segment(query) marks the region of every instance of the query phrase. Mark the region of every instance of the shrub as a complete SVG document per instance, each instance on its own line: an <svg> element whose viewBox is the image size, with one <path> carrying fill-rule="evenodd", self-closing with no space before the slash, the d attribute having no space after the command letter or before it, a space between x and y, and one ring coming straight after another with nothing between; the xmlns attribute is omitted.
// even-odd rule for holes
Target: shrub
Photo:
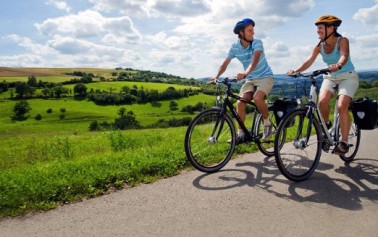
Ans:
<svg viewBox="0 0 378 237"><path fill-rule="evenodd" d="M28 102L24 100L20 100L20 101L16 103L13 109L14 113L14 115L12 118L12 120L25 120L29 117L27 115L31 109L31 108Z"/></svg>
<svg viewBox="0 0 378 237"><path fill-rule="evenodd" d="M41 120L42 119L42 115L41 114L37 114L35 117L35 120Z"/></svg>

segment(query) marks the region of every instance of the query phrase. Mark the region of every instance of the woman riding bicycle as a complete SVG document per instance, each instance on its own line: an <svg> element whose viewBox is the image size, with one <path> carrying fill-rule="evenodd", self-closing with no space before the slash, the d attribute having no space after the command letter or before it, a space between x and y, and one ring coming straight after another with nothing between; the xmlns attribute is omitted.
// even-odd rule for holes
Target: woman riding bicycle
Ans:
<svg viewBox="0 0 378 237"><path fill-rule="evenodd" d="M232 44L227 57L221 65L215 77L210 80L216 79L224 73L232 59L237 58L243 65L245 71L236 75L238 80L246 79L246 81L240 89L240 96L249 101L253 99L264 120L264 126L263 139L268 140L271 135L272 124L268 117L269 115L268 108L265 99L273 88L273 73L267 62L264 52L262 41L254 38L254 30L255 22L251 19L247 18L238 22L235 26L233 32L238 35L238 41ZM243 122L246 117L246 105L243 101L238 101L237 106L237 112ZM244 140L244 135L243 130L239 128L236 144L241 144ZM256 91L253 90L257 87Z"/></svg>
<svg viewBox="0 0 378 237"><path fill-rule="evenodd" d="M341 141L335 148L333 152L337 154L343 154L347 153L349 149L348 140L348 135L351 124L351 119L349 113L349 105L359 86L359 79L350 58L349 46L349 42L347 38L340 35L337 30L342 21L335 16L329 15L325 15L318 18L315 23L320 41L314 48L311 55L309 57L301 66L294 70L289 70L287 74L291 74L304 71L311 66L319 54L321 54L324 62L328 65L331 72L329 75L324 75L319 95L319 108L322 116L329 129L332 125L329 119L330 109L329 103L335 91L334 86L338 85L339 89L338 96L338 110L340 118Z"/></svg>

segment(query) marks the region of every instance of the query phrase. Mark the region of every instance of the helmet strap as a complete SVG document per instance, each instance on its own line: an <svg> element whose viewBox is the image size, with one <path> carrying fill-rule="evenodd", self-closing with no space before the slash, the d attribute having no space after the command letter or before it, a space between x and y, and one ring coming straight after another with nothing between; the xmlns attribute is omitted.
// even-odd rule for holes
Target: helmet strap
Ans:
<svg viewBox="0 0 378 237"><path fill-rule="evenodd" d="M246 37L244 35L244 28L243 30L243 34L242 35L239 30L239 34L239 38L247 42L252 43L253 39L252 41L246 39Z"/></svg>
<svg viewBox="0 0 378 237"><path fill-rule="evenodd" d="M327 35L327 27L325 24L325 33L326 37L322 40L320 40L320 41L317 46L318 46L323 42L324 42L330 37L334 34L335 34L336 30L335 28L334 30L331 34Z"/></svg>

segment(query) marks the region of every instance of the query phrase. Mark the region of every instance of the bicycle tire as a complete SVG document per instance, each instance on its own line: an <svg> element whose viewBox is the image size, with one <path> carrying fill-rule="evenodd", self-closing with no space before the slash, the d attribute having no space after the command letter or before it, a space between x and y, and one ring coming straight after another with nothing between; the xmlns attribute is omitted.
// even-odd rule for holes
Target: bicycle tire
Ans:
<svg viewBox="0 0 378 237"><path fill-rule="evenodd" d="M291 111L291 113L286 115L280 123L277 132L274 145L275 151L275 157L277 165L281 173L288 179L294 181L301 181L310 177L318 166L321 155L321 129L315 118L310 119L313 114L307 115L307 108L302 108ZM285 137L282 137L284 129L286 129L286 133ZM304 144L306 139L308 139L308 143ZM282 142L284 143L280 149L280 146Z"/></svg>
<svg viewBox="0 0 378 237"><path fill-rule="evenodd" d="M186 132L184 145L187 159L193 167L202 172L209 173L218 171L228 163L234 153L236 140L236 136L235 127L232 118L227 114L221 114L221 109L214 108L212 109L206 110L197 115L190 123Z"/></svg>
<svg viewBox="0 0 378 237"><path fill-rule="evenodd" d="M277 131L278 125L276 124L276 120L273 112L269 112L269 117L272 123L272 136L267 140L266 141L262 139L262 136L264 128L263 119L261 114L259 114L257 120L256 118L255 137L259 137L259 138L256 142L257 145L259 150L265 155L269 157L274 156L274 142ZM284 138L286 135L286 129L284 129L283 132ZM281 148L283 144L283 141L279 147Z"/></svg>
<svg viewBox="0 0 378 237"><path fill-rule="evenodd" d="M344 154L340 154L339 157L344 161L348 163L354 160L359 148L361 136L361 132L360 130L354 122L352 121L348 136L349 151L348 152ZM341 135L340 124L337 120L338 128L336 131L337 134L336 135L337 138L341 138ZM339 117L337 118L339 121Z"/></svg>

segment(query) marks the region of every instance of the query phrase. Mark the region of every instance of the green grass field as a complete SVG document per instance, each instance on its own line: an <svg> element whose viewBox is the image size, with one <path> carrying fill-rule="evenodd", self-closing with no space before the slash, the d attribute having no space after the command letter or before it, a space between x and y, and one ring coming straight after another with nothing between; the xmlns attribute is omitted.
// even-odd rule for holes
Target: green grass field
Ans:
<svg viewBox="0 0 378 237"><path fill-rule="evenodd" d="M33 99L27 101L32 109L29 114L30 118L24 121L18 122L10 120L13 113L13 108L17 101L4 101L0 102L2 112L0 115L0 138L5 138L15 136L21 136L27 134L60 133L69 133L73 134L88 131L89 125L93 120L113 122L118 115L118 111L122 107L126 108L126 111L133 111L138 121L140 121L141 126L147 126L152 124L161 119L168 120L172 118L192 117L192 115L186 113L180 112L181 108L188 105L194 105L200 101L212 105L214 100L213 96L201 94L177 100L179 110L171 112L169 106L170 101L161 101L158 105L146 104L137 104L121 106L99 106L89 101L78 101L71 98L55 100ZM64 119L60 119L61 112L60 111L61 107L66 110ZM37 114L42 114L42 119L38 121L34 119ZM45 112L51 108L53 113Z"/></svg>

